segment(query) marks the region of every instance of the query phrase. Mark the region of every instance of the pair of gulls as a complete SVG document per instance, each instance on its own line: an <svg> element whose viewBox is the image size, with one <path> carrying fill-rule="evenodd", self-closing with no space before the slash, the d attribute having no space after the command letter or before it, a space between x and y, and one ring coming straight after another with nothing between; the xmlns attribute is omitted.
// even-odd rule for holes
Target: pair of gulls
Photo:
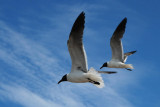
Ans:
<svg viewBox="0 0 160 107"><path fill-rule="evenodd" d="M85 21L85 14L83 11L78 17L73 25L69 36L69 40L67 41L68 49L71 57L72 63L71 73L64 75L60 81L59 80L58 84L62 82L63 81L67 81L75 83L83 83L88 82L93 84L99 88L100 88L104 87L104 83L102 78L100 74L103 73L110 74L115 73L117 72L111 71L97 71L93 68L91 67L88 71L88 67L86 53L83 44L83 33ZM128 70L134 69L133 68L131 64L125 64L126 60L129 55L131 55L137 51L127 52L129 53L123 53L123 48L121 40L125 31L126 24L127 22L127 18L124 18L120 24L118 26L112 36L110 42L111 47L112 51L112 57L111 61L104 63L100 69L104 67L115 68L124 68Z"/></svg>

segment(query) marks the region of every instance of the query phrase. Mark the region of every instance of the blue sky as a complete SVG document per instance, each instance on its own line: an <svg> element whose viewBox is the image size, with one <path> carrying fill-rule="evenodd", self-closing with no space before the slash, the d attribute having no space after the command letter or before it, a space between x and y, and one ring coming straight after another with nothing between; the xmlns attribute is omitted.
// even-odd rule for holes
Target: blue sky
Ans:
<svg viewBox="0 0 160 107"><path fill-rule="evenodd" d="M31 0L33 1L25 0L0 0L0 106L3 107L98 107L102 106L109 107L160 107L160 88L159 83L160 79L159 62L160 58L159 41L160 28L159 13L160 9L158 0L136 0L132 1L122 0L87 0L76 1L74 0ZM66 82L56 85L63 75L70 72L71 66L71 61L67 47L67 42L71 28L76 18L83 10L86 14L84 36L84 44L87 55L89 68L93 67L98 70L105 61L110 60L111 54L110 43L110 38L117 26L125 16L128 18L126 29L126 31L122 40L123 42L125 52L136 50L138 52L129 57L127 63L132 63L135 69L131 72L121 69L113 69L105 68L102 70L117 70L119 73L112 75L102 75L105 82L105 88L100 89L89 83L83 83L79 84Z"/></svg>

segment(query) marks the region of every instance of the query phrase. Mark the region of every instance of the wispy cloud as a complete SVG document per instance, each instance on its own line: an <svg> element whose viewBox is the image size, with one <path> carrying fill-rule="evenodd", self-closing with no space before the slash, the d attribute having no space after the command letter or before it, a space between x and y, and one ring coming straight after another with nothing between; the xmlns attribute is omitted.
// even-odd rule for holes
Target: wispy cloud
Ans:
<svg viewBox="0 0 160 107"><path fill-rule="evenodd" d="M4 97L4 99L6 98L10 100L20 104L26 107L36 107L34 106L43 107L61 107L61 105L60 104L56 104L56 103L49 100L47 100L38 95L23 87L17 86L9 86L1 84L1 88L0 93L1 93L1 97Z"/></svg>
<svg viewBox="0 0 160 107"><path fill-rule="evenodd" d="M25 77L21 78L15 77L18 75L12 75L12 76L8 73L11 78L8 78L4 82L8 84L10 83L11 85L19 83L22 85L20 87L19 85L13 86L5 85L1 84L1 89L2 87L1 93L4 97L5 96L11 100L21 104L27 107L39 106L42 107L47 106L45 107L56 106L64 106L62 105L71 106L75 106L80 107L84 105L80 103L74 99L70 97L67 97L70 95L66 95L58 90L60 89L54 90L52 90L54 94L52 95L55 99L53 100L48 100L41 97L39 96L41 95L51 95L50 92L46 93L45 92L50 85L54 85L54 89L57 87L57 79L59 79L61 73L65 70L58 65L58 59L54 57L55 55L45 48L39 44L34 43L33 41L26 38L25 38L23 34L20 34L14 31L8 27L4 24L3 23L3 28L0 30L3 31L1 38L2 44L0 45L1 49L0 50L0 55L1 53L0 59L9 65L16 70L15 72L20 73L22 77L23 76L25 75ZM33 92L32 93L29 89L36 91L34 90L37 89L37 92L39 92L39 95ZM38 88L42 88L40 89L45 91L41 93L38 90L40 90L36 88ZM56 99L58 99L58 102L54 103L51 103ZM5 44L10 45L8 48L4 46ZM13 83L11 77L15 79ZM35 88L30 88L30 87L31 86ZM1 73L2 73L6 71L2 71ZM24 87L28 87L30 89L26 88ZM3 94L4 93L9 93L7 94ZM60 93L56 95L56 93Z"/></svg>
<svg viewBox="0 0 160 107"><path fill-rule="evenodd" d="M119 107L127 105L127 107L131 107L130 103L113 89L107 85L107 87L102 90L99 90L95 87L90 84L71 84L75 87L70 87L69 83L65 83L67 84L64 89L64 84L57 86L57 82L66 71L64 65L61 69L61 63L57 57L46 48L42 45L31 40L25 37L24 34L21 34L15 31L3 23L3 28L1 28L1 34L0 41L1 39L0 51L0 55L1 53L0 59L16 70L15 72L19 74L25 78L18 78L17 75L13 75L7 74L10 78L6 78L5 83L11 84L9 85L1 83L1 94L7 98L24 106L28 107L39 106L39 107L44 106L50 107L51 106L67 106L65 107L71 106L84 107L86 102L88 107L94 105L99 106L104 104L112 106L119 106ZM83 99L84 95L92 99L92 100L87 99ZM97 104L94 100L101 99ZM11 45L8 48L7 45ZM0 73L5 72L4 70Z"/></svg>
<svg viewBox="0 0 160 107"><path fill-rule="evenodd" d="M88 11L86 22L92 21L98 17L93 16L100 13L94 11L98 9L106 10L109 8L101 4L97 5L90 5L90 6L83 4L80 9L75 6L70 7L70 9L68 5L56 5L58 7L69 12L64 11L59 13L55 16L55 13L48 16L43 14L43 19L47 20L48 24L53 27L39 30L35 30L35 35L24 32L19 32L19 30L16 30L8 25L4 21L0 21L0 60L6 64L11 69L13 69L14 75L10 73L5 71L1 71L0 75L10 77L8 78L4 78L0 85L0 99L9 100L13 101L26 107L65 107L89 107L98 106L119 107L133 107L133 104L124 96L118 92L119 86L115 86L116 84L123 85L123 84L127 85L130 83L125 80L128 80L128 75L112 76L114 78L109 78L109 76L104 76L104 80L106 81L106 87L102 89L98 89L91 84L87 83L85 84L63 83L57 86L57 81L66 73L70 72L71 61L67 48L66 42L72 25L75 19L79 13L83 10ZM96 41L97 36L93 37L92 35L98 35L98 32L92 28L90 28L90 25L86 25L85 37L84 38L89 40L83 40L86 41ZM18 20L20 20L22 24L22 29L32 31L25 23L33 22L22 18ZM100 64L89 57L89 61L90 65L94 65L96 68ZM89 45L85 42L87 44L86 48L92 49L96 47ZM92 50L89 54L91 53L93 54ZM130 79L135 80L131 77ZM100 40L97 42L100 43ZM86 50L88 53L88 49Z"/></svg>

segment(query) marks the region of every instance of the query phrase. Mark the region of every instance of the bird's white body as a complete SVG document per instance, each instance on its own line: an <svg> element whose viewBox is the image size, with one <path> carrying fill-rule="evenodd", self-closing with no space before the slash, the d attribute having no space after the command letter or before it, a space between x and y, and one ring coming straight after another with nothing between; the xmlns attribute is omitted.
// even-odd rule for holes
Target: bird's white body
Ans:
<svg viewBox="0 0 160 107"><path fill-rule="evenodd" d="M91 67L89 71L86 73L84 73L84 72L80 70L76 70L72 71L68 74L67 73L67 78L69 82L77 83L81 83L90 82L91 80L97 82L101 83L99 84L101 85L93 84L96 86L99 88L100 88L104 87L104 83L102 78L100 74L93 68Z"/></svg>
<svg viewBox="0 0 160 107"><path fill-rule="evenodd" d="M107 62L109 68L128 68L133 69L133 68L132 64L127 64L123 63L120 61L114 60L110 60L112 61Z"/></svg>
<svg viewBox="0 0 160 107"><path fill-rule="evenodd" d="M87 78L87 73L83 73L82 71L76 70L77 71L67 74L67 78L69 82L78 83L82 83L89 82L88 78L87 80L88 76Z"/></svg>

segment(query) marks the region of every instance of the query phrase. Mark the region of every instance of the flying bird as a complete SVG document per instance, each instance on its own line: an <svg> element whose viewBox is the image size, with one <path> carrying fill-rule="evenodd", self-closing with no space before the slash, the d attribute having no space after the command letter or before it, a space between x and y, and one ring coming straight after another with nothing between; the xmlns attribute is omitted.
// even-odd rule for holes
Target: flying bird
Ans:
<svg viewBox="0 0 160 107"><path fill-rule="evenodd" d="M73 25L69 37L69 41L68 39L67 44L70 55L72 62L71 72L67 74L65 74L62 78L58 83L58 84L62 82L63 81L67 81L75 83L83 83L88 82L93 84L99 88L100 88L104 87L104 83L102 78L100 74L101 73L105 73L110 74L115 73L117 72L107 71L97 71L93 68L91 67L89 71L88 69L87 58L85 50L83 44L83 33L85 21L85 14L83 11L78 17Z"/></svg>
<svg viewBox="0 0 160 107"><path fill-rule="evenodd" d="M110 44L112 51L112 58L109 62L105 62L100 69L104 67L115 68L125 68L130 71L133 71L130 69L134 69L133 68L132 64L125 64L126 61L128 56L129 56L135 53L137 51L126 52L128 53L123 53L123 47L122 42L121 40L124 34L126 26L127 20L127 18L124 18L118 26L114 32L110 40Z"/></svg>

